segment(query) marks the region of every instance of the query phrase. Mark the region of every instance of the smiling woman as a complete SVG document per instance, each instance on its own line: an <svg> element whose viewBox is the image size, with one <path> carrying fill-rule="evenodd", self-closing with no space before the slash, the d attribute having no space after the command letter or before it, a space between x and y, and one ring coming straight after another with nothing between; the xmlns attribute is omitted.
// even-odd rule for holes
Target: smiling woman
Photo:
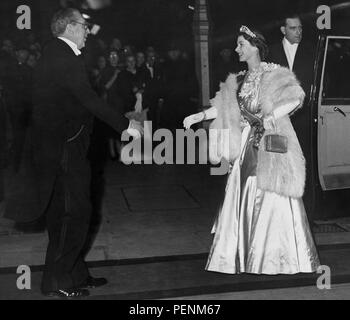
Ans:
<svg viewBox="0 0 350 320"><path fill-rule="evenodd" d="M294 130L290 121L289 114L301 107L305 95L294 74L288 69L262 61L267 53L265 38L258 32L250 30L247 26L241 26L239 33L236 50L241 62L247 62L248 72L237 75L231 74L211 103L212 107L202 115L196 114L185 119L184 124L187 128L198 122L215 118L210 129L218 131L229 130L229 140L222 136L210 142L210 149L221 144L221 152L217 154L218 158L229 162L231 168L228 178L224 202L213 228L214 238L206 269L210 271L232 274L246 273L275 275L280 274L314 273L320 264L307 219L302 199L305 181L305 161ZM275 143L268 143L275 137Z"/></svg>
<svg viewBox="0 0 350 320"><path fill-rule="evenodd" d="M248 35L250 34L244 31L244 25L240 31L239 36L237 41L237 45L236 52L238 53L241 62L246 61L252 54L256 54L258 50L260 57L262 61L265 61L268 54L268 47L265 39L263 35L257 31L251 31L248 29L254 36Z"/></svg>

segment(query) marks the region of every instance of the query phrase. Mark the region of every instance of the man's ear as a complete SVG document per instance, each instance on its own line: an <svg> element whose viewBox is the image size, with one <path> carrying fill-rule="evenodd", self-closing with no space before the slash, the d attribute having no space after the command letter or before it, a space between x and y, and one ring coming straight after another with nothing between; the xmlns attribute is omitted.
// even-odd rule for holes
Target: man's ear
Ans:
<svg viewBox="0 0 350 320"><path fill-rule="evenodd" d="M73 29L71 24L68 24L66 27L66 28L65 32L71 35L74 33Z"/></svg>
<svg viewBox="0 0 350 320"><path fill-rule="evenodd" d="M283 35L286 35L286 30L285 26L281 26L281 28L280 29Z"/></svg>

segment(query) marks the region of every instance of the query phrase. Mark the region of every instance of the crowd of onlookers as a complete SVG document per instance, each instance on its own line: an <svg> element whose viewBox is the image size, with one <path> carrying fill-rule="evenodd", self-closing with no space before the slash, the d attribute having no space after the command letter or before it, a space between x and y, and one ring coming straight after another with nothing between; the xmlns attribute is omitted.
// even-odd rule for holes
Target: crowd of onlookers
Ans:
<svg viewBox="0 0 350 320"><path fill-rule="evenodd" d="M165 128L173 130L182 128L183 119L198 110L198 86L193 57L174 43L168 46L165 51L161 52L152 46L140 49L128 44L123 45L117 37L108 42L93 36L87 43L82 56L85 61L91 83L97 94L113 108L118 108L119 113L126 114L132 111L148 110L147 117L152 123L153 130L160 128ZM34 33L30 33L26 39L18 44L8 38L4 39L0 42L0 181L2 181L3 169L6 164L10 164L15 171L19 171L27 132L31 119L32 101L31 96L34 70L43 52L45 45L39 42ZM121 148L120 136L107 125L96 119L91 141L90 156L91 160L103 165L109 157L117 158ZM233 62L232 50L225 48L219 54L212 70L213 91L217 90L220 82L225 80L229 72L237 71L237 66ZM0 203L3 192L0 182Z"/></svg>
<svg viewBox="0 0 350 320"><path fill-rule="evenodd" d="M176 119L182 117L190 107L188 102L197 95L197 84L193 65L185 52L173 45L167 49L166 55L161 55L154 47L150 46L142 50L137 49L131 45L123 45L119 39L114 38L108 46L103 40L96 41L95 46L90 52L87 58L92 83L98 93L112 105L118 105L125 113L134 110L136 102L136 93L142 93L142 105L144 109L149 109L149 117L154 123L155 127L163 126L168 127L172 124L176 127ZM168 104L172 106L167 108Z"/></svg>
<svg viewBox="0 0 350 320"><path fill-rule="evenodd" d="M121 113L125 114L131 111L141 111L147 109L147 118L152 121L153 129L162 128L174 129L181 128L184 117L195 112L198 107L198 85L193 61L186 52L175 44L170 45L163 53L151 46L140 49L128 44L123 45L119 39L115 38L109 43L101 39L93 38L87 42L82 56L85 61L92 86L100 97L109 103L112 108L118 108ZM8 38L4 39L0 42L0 179L5 162L9 162L15 171L19 169L27 131L31 119L32 101L31 96L34 71L46 45L38 41L35 35L31 33L26 39L18 44ZM92 137L92 155L117 157L119 148L118 135L106 125L96 120L95 127ZM2 193L0 185L0 198ZM106 146L102 151L102 146Z"/></svg>
<svg viewBox="0 0 350 320"><path fill-rule="evenodd" d="M152 46L141 49L128 44L123 45L119 38L115 38L108 44L100 38L87 44L85 59L87 64L92 85L100 96L107 101L112 108L118 108L121 113L126 114L132 111L148 110L147 115L148 120L152 121L153 130L160 128L167 128L171 130L182 128L183 118L196 110L198 102L198 85L195 74L194 65L186 52L174 44L170 45L163 54ZM120 140L117 134L106 125L96 120L92 146L97 145L98 154L102 154L100 141L109 142L108 149L111 156L116 157L120 151Z"/></svg>

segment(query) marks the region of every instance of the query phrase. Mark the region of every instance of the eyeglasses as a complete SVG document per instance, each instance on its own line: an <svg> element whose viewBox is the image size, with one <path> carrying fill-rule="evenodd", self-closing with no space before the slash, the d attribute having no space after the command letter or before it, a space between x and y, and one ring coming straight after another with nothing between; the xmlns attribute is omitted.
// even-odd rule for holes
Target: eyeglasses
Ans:
<svg viewBox="0 0 350 320"><path fill-rule="evenodd" d="M74 23L79 24L83 26L84 26L85 30L89 30L90 29L92 25L89 23L84 22L84 23L77 21L71 21Z"/></svg>

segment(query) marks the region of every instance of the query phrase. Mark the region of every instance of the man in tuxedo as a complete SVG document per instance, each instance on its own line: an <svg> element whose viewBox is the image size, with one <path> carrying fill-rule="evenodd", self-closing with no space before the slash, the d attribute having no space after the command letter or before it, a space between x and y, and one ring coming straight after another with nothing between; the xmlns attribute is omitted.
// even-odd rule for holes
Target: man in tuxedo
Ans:
<svg viewBox="0 0 350 320"><path fill-rule="evenodd" d="M90 186L90 170L87 154L94 115L121 133L126 130L133 136L139 137L142 131L141 125L133 119L129 124L127 119L117 112L118 108L111 108L100 99L90 85L83 60L80 56L89 32L88 25L78 10L68 8L57 12L52 19L51 28L54 38L46 47L34 75L32 130L33 160L33 188L38 191L34 194L28 185L25 191L32 194L27 206L22 205L21 212L12 209L17 205L11 200L7 209L8 215L17 220L33 221L45 212L49 239L42 285L42 294L67 298L75 298L89 295L88 288L93 288L106 284L107 280L103 278L92 278L84 261L83 251L87 236L90 221L91 209L89 190ZM21 202L22 198L16 198L17 202Z"/></svg>
<svg viewBox="0 0 350 320"><path fill-rule="evenodd" d="M305 206L310 218L312 213L312 173L310 169L312 160L311 153L312 118L311 109L309 105L310 91L313 79L313 70L315 54L313 47L303 39L303 28L301 20L297 15L290 15L285 18L280 29L284 37L282 41L270 47L270 61L290 69L295 73L306 95L303 108L299 109L295 114L291 116L291 120L301 145L306 161L307 172L306 187L304 198Z"/></svg>
<svg viewBox="0 0 350 320"><path fill-rule="evenodd" d="M153 128L154 130L158 129L159 125L160 118L160 114L163 101L163 72L162 68L160 64L157 60L156 53L153 51L148 51L146 57L145 71L146 75L146 85L144 95L144 100L145 108L150 109L148 114L149 118L153 123Z"/></svg>

